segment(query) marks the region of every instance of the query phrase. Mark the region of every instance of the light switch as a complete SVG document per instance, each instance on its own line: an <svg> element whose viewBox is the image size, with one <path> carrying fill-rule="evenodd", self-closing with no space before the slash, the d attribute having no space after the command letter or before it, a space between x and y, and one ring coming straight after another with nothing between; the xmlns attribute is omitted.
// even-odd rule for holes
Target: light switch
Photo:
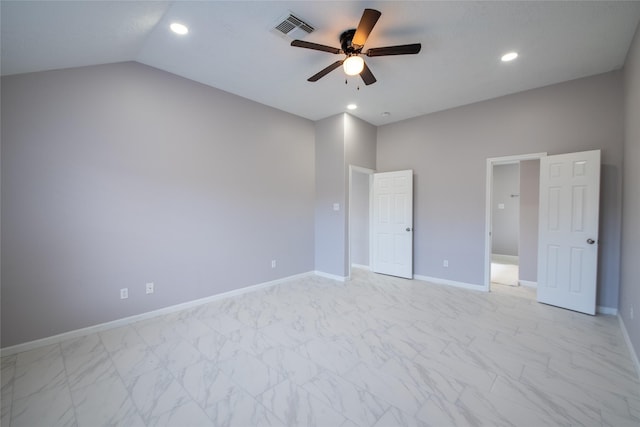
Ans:
<svg viewBox="0 0 640 427"><path fill-rule="evenodd" d="M498 205L498 209L505 209L505 204L501 203L499 204Z"/></svg>
<svg viewBox="0 0 640 427"><path fill-rule="evenodd" d="M333 210L335 211L339 211L340 209L340 204L338 203L334 203L333 206Z"/></svg>

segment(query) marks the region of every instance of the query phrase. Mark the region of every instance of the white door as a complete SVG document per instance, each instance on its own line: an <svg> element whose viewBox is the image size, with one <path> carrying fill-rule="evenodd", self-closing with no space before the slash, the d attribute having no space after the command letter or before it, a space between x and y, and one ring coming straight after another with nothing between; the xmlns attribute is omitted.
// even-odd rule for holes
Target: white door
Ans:
<svg viewBox="0 0 640 427"><path fill-rule="evenodd" d="M373 272L408 278L413 278L412 262L413 251L413 170L398 171L374 174L373 183L373 242L372 246L373 258Z"/></svg>
<svg viewBox="0 0 640 427"><path fill-rule="evenodd" d="M595 314L596 302L599 200L600 176L600 150L549 156L541 158L540 171L539 240L538 247L538 281L537 296L539 302L589 314Z"/></svg>

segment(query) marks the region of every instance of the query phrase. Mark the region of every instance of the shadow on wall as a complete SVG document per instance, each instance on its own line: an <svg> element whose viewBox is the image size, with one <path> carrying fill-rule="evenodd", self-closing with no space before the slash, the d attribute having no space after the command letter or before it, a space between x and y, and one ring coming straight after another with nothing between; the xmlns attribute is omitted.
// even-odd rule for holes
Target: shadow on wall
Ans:
<svg viewBox="0 0 640 427"><path fill-rule="evenodd" d="M599 300L604 299L608 301L618 301L619 297L619 287L613 287L603 288L602 283L619 283L620 279L619 261L620 257L620 249L619 245L612 245L604 242L603 236L609 236L612 240L620 241L621 235L621 231L619 227L621 220L621 211L615 211L616 215L608 215L608 206L615 206L621 204L621 195L620 171L619 167L609 164L601 164L600 208L599 227L598 235L599 237L598 250L598 292L597 305L601 305ZM606 256L603 254L606 250ZM615 239L611 238L615 235Z"/></svg>

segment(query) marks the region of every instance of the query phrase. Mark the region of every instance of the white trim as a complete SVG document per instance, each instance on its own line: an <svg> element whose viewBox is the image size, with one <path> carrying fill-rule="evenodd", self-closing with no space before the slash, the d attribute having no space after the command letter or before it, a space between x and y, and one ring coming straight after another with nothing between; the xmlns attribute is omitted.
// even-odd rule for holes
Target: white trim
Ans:
<svg viewBox="0 0 640 427"><path fill-rule="evenodd" d="M355 263L350 265L352 266L350 267L354 268L363 269L368 271L372 271L371 267L367 265L355 264Z"/></svg>
<svg viewBox="0 0 640 427"><path fill-rule="evenodd" d="M413 274L413 279L428 282L436 284L449 286L461 288L470 290L481 291L486 292L487 290L482 285L478 285L469 283L454 281L446 279L437 278Z"/></svg>
<svg viewBox="0 0 640 427"><path fill-rule="evenodd" d="M508 255L498 254L493 254L491 255L492 259L492 262L499 262L497 263L503 262L513 264L519 264L519 256Z"/></svg>
<svg viewBox="0 0 640 427"><path fill-rule="evenodd" d="M315 272L307 272L291 276L241 288L202 298L127 317L87 327L66 332L52 336L23 343L7 347L0 349L0 356L3 357L26 351L40 347L53 344L57 344L70 339L77 338L91 334L131 324L137 322L195 307L215 301L236 296L266 288L292 280L299 279L313 275Z"/></svg>
<svg viewBox="0 0 640 427"><path fill-rule="evenodd" d="M498 157L487 158L487 161L495 165L513 164L521 161L532 160L536 160L548 156L547 152L537 152L539 153L534 153L519 155L504 156Z"/></svg>
<svg viewBox="0 0 640 427"><path fill-rule="evenodd" d="M486 161L485 198L485 251L484 264L485 268L484 281L484 290L489 292L491 280L490 278L491 270L491 247L492 240L491 235L492 227L492 192L493 170L493 165L509 164L516 163L520 161L540 159L547 156L546 152L499 157L487 158Z"/></svg>
<svg viewBox="0 0 640 427"><path fill-rule="evenodd" d="M596 313L604 315L609 315L616 316L618 313L618 309L616 308L600 306L596 306Z"/></svg>
<svg viewBox="0 0 640 427"><path fill-rule="evenodd" d="M632 361L634 365L636 372L638 378L640 379L640 360L637 353L636 353L630 338L623 320L622 316L618 313L617 315L620 325L625 341L630 353Z"/></svg>
<svg viewBox="0 0 640 427"><path fill-rule="evenodd" d="M345 282L350 278L347 276L340 276L324 272L318 271L314 271L313 273L318 276L329 279L341 282Z"/></svg>
<svg viewBox="0 0 640 427"><path fill-rule="evenodd" d="M373 241L374 237L373 232L373 218L374 202L373 198L374 192L373 188L375 172L369 175L369 258L368 263L369 261L370 270L373 271L373 260L374 256L373 249Z"/></svg>
<svg viewBox="0 0 640 427"><path fill-rule="evenodd" d="M535 288L537 288L537 282L530 281L524 280L519 280L519 284L524 287Z"/></svg>

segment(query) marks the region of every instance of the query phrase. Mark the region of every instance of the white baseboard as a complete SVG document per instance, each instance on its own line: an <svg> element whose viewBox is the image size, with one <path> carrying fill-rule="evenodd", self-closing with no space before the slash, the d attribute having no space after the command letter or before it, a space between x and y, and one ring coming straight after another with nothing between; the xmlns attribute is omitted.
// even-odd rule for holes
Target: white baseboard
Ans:
<svg viewBox="0 0 640 427"><path fill-rule="evenodd" d="M638 378L640 379L640 361L631 341L629 336L625 325L621 315L618 313L617 317L618 317L619 322L625 341L630 353L632 361L634 365L636 372Z"/></svg>
<svg viewBox="0 0 640 427"><path fill-rule="evenodd" d="M344 276L340 276L332 274L319 271L314 271L313 273L318 276L333 280L335 280L341 282L346 282L348 278Z"/></svg>
<svg viewBox="0 0 640 427"><path fill-rule="evenodd" d="M537 288L537 282L523 280L519 280L519 284L524 287Z"/></svg>
<svg viewBox="0 0 640 427"><path fill-rule="evenodd" d="M0 357L7 356L52 344L56 344L71 339L76 338L126 325L164 315L216 301L274 286L281 283L314 275L314 272L307 272L271 281L245 287L207 297L174 305L151 311L111 321L88 327L70 331L55 335L7 347L0 349Z"/></svg>
<svg viewBox="0 0 640 427"><path fill-rule="evenodd" d="M492 254L491 256L491 260L495 262L503 262L511 264L518 264L519 262L519 257L517 256L498 254Z"/></svg>
<svg viewBox="0 0 640 427"><path fill-rule="evenodd" d="M614 315L614 316L618 314L618 309L616 308L607 307L601 306L597 306L595 311L599 314L608 315ZM524 280L519 280L520 285L524 287L537 288L537 282L528 281Z"/></svg>
<svg viewBox="0 0 640 427"><path fill-rule="evenodd" d="M472 290L478 291L482 291L487 292L486 288L482 285L477 285L463 282L459 282L445 279L431 277L419 275L413 275L413 278L417 280L424 281L432 283L450 286Z"/></svg>
<svg viewBox="0 0 640 427"><path fill-rule="evenodd" d="M611 315L615 316L618 315L618 309L616 308L607 307L601 306L597 306L596 309L596 313L606 315Z"/></svg>
<svg viewBox="0 0 640 427"><path fill-rule="evenodd" d="M363 269L369 271L371 271L371 267L366 265L356 264L352 264L351 267L354 268Z"/></svg>

